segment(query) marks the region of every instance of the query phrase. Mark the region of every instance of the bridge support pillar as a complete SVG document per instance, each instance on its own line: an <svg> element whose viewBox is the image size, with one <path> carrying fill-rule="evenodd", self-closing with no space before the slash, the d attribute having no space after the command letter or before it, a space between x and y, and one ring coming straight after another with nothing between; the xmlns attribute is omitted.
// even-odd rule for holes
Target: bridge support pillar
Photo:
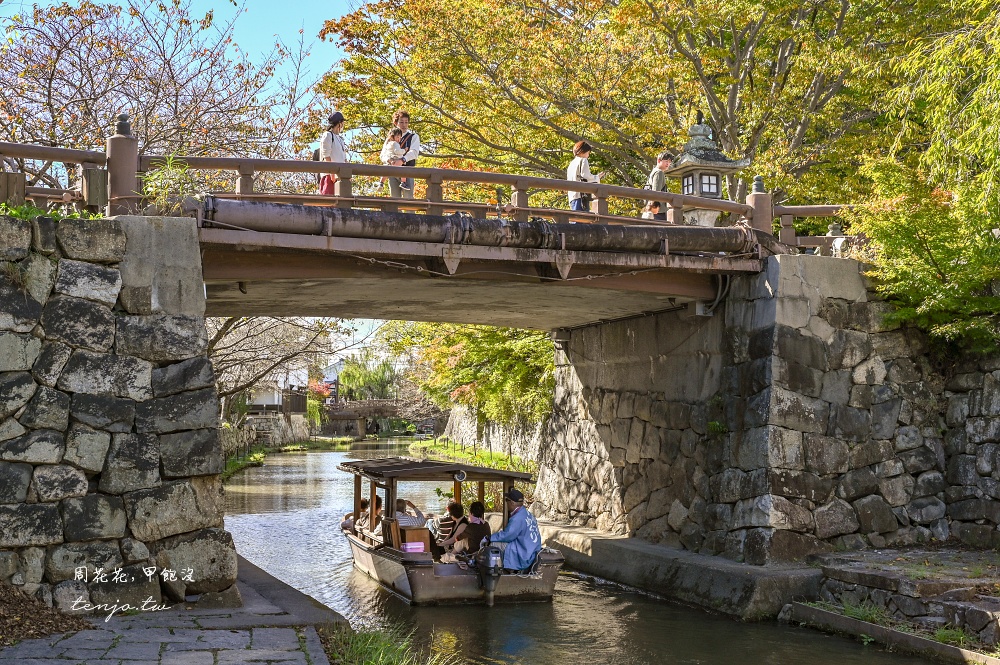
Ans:
<svg viewBox="0 0 1000 665"><path fill-rule="evenodd" d="M18 297L8 297L1 323L3 342L0 405L6 437L0 444L0 457L19 463L0 462L0 570L0 578L34 594L76 577L79 593L95 602L181 601L192 594L238 601L236 550L231 535L223 529L224 506L221 473L225 468L216 379L208 353L204 295L197 230L193 219L118 216L114 219L70 219L33 225L27 238L15 236L19 257L12 261L18 273L27 274L40 259L46 265L48 282L39 290L40 277L17 291L8 276L0 275L0 286ZM28 249L48 245L57 236L64 256L46 259ZM96 562L122 570L121 579L95 578ZM68 276L74 295L51 292L55 275ZM86 565L86 574L74 564L40 565L77 560ZM171 580L161 576L164 570L174 570Z"/></svg>
<svg viewBox="0 0 1000 665"><path fill-rule="evenodd" d="M693 317L676 310L578 328L557 337L553 411L539 449L534 513L578 525L759 565L794 560L834 549L911 542L931 536L895 521L889 502L909 501L919 473L936 465L934 452L919 453L928 462L908 474L902 469L916 453L895 451L891 439L918 433L918 422L939 422L943 402L919 402L909 386L943 386L930 370L902 375L897 367L927 367L913 351L924 347L916 330L898 331L884 321L887 303L870 301L859 262L804 254L768 257L762 274L736 276L712 317ZM900 500L884 498L874 482L866 490L853 480L858 469L896 468ZM876 528L863 521L876 509L885 517ZM837 497L833 490L850 486L852 504ZM965 437L965 418L953 418L955 432ZM945 456L941 437L926 448Z"/></svg>
<svg viewBox="0 0 1000 665"><path fill-rule="evenodd" d="M141 203L141 194L138 175L138 139L132 135L128 115L122 113L118 118L115 135L107 139L108 199L107 216L116 216L137 210Z"/></svg>

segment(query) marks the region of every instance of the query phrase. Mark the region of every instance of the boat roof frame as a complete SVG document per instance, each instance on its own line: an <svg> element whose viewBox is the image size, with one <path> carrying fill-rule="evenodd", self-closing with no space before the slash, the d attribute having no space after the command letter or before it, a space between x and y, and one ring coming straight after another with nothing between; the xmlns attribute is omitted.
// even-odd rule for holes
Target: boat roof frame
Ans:
<svg viewBox="0 0 1000 665"><path fill-rule="evenodd" d="M461 471L466 473L465 482L484 482L531 481L532 475L527 473L480 467L456 462L436 460L423 460L406 457L388 457L382 458L346 461L338 465L337 469L367 478L371 481L381 484L390 480L397 481L401 480L437 482L453 482L455 473Z"/></svg>

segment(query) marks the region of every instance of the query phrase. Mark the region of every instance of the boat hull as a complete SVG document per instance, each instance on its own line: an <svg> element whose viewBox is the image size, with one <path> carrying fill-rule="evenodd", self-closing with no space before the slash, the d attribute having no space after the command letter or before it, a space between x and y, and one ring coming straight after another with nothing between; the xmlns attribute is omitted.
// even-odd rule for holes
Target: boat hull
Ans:
<svg viewBox="0 0 1000 665"><path fill-rule="evenodd" d="M352 534L344 532L351 546L354 565L387 588L414 605L430 605L464 603L486 603L486 595L480 584L480 578L473 567L464 568L455 563L435 563L428 553L405 553L386 547L373 547ZM535 575L502 575L493 596L495 602L551 601L559 571L564 561L560 553L544 549L540 554L540 564Z"/></svg>

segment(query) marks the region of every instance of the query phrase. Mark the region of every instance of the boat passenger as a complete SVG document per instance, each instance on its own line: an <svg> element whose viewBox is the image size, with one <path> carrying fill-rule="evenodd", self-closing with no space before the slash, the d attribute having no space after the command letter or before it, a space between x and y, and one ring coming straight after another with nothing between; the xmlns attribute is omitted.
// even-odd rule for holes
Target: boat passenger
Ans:
<svg viewBox="0 0 1000 665"><path fill-rule="evenodd" d="M454 543L454 539L450 538L457 528L463 527L467 524L468 520L464 515L464 507L459 503L455 501L450 501L447 507L448 517L441 520L435 541L432 546L432 552L439 557L447 550L442 544L447 541L450 545Z"/></svg>
<svg viewBox="0 0 1000 665"><path fill-rule="evenodd" d="M356 521L356 527L365 529L369 531L375 531L381 522L383 516L382 507L382 498L376 494L375 499L375 520L373 525L369 526L370 512L368 509L369 503L367 499L362 499L362 513Z"/></svg>
<svg viewBox="0 0 1000 665"><path fill-rule="evenodd" d="M341 523L341 529L355 533L355 514L352 512L345 515L343 520ZM362 515L367 515L368 508L370 504L368 498L362 498L360 502L360 507Z"/></svg>
<svg viewBox="0 0 1000 665"><path fill-rule="evenodd" d="M396 510L395 519L399 527L421 527L426 526L427 519L423 514L411 501L402 499L396 499ZM407 507L412 508L415 514L414 516L407 512Z"/></svg>
<svg viewBox="0 0 1000 665"><path fill-rule="evenodd" d="M485 507L482 502L476 501L471 504L469 509L470 515L463 524L458 525L450 538L440 543L444 549L453 546L456 552L476 553L480 548L482 544L491 534L491 528L484 518L485 514Z"/></svg>
<svg viewBox="0 0 1000 665"><path fill-rule="evenodd" d="M437 541L445 540L451 536L459 518L464 514L464 508L453 499L448 502L445 515L440 517L435 520L431 527ZM457 504L459 512L458 518L455 517L453 510Z"/></svg>
<svg viewBox="0 0 1000 665"><path fill-rule="evenodd" d="M504 496L509 515L508 526L489 537L489 543L507 543L503 553L504 572L511 574L525 573L531 569L541 549L541 540L537 520L524 506L524 494L512 487Z"/></svg>

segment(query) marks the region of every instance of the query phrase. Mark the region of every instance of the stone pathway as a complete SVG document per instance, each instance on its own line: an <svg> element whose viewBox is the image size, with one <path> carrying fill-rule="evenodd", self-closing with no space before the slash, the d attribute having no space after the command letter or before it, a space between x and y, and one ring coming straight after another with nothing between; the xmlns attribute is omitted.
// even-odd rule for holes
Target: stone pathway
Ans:
<svg viewBox="0 0 1000 665"><path fill-rule="evenodd" d="M245 606L238 609L189 610L179 606L165 611L112 618L106 622L102 617L93 619L94 629L26 641L0 651L0 665L233 665L241 663L283 665L329 665L315 627L307 624L321 622L314 606L299 614L292 614L265 597L240 577L239 586ZM335 623L342 619L330 610L326 620Z"/></svg>

